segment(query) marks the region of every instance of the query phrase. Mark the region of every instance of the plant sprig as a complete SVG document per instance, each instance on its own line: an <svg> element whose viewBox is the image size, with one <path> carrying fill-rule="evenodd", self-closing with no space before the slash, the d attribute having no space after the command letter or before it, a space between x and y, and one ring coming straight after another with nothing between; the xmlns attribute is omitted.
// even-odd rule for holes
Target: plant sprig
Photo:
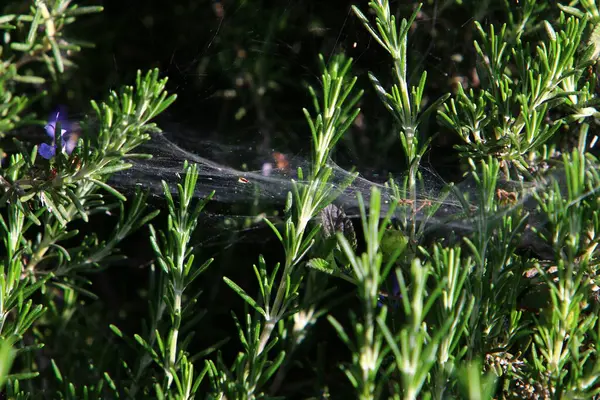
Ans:
<svg viewBox="0 0 600 400"><path fill-rule="evenodd" d="M282 351L270 362L268 353L278 341L272 337L275 328L279 322L296 311L295 303L305 274L300 268L301 263L312 246L321 226L309 227L309 222L339 195L340 189L330 185L333 169L326 164L334 146L359 113L355 106L363 92L351 94L357 78L348 79L347 75L352 61L338 55L326 66L321 56L323 68L321 100L311 88L316 115L312 118L308 111L304 111L308 121L313 140L313 157L307 183L293 182L293 189L287 199L285 224L281 232L266 220L283 246L285 258L282 268L278 263L270 273L262 261L255 269L260 289L259 297L255 299L242 288L226 277L225 281L256 313L255 317L247 316L245 334L239 322L240 338L244 344L245 350L236 361L231 371L245 371L238 382L231 381L229 370L219 371L213 363L210 372L217 388L230 396L244 395L253 398L258 395L261 386L274 374L286 355ZM304 172L298 169L298 181L304 181ZM352 176L346 184L351 182Z"/></svg>

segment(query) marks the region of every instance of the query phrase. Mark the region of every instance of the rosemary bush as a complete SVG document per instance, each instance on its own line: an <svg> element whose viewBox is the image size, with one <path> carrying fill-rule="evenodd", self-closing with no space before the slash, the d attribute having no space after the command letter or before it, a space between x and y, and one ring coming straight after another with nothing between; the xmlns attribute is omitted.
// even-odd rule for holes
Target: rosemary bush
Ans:
<svg viewBox="0 0 600 400"><path fill-rule="evenodd" d="M307 91L313 103L303 111L311 145L309 166L296 170L279 225L264 217L277 252L248 260L233 253L229 268L195 239L207 207L218 198L218 190L199 200L197 193L203 168L185 160L175 186L163 181L162 194L151 199L143 184L130 194L111 186L110 177L131 168L136 159L150 159L141 146L161 133L154 120L176 100L159 69L138 73L134 84L109 92L105 100L90 102L89 115L76 122L59 108L49 119L40 118L44 104L52 104L54 91L72 77L82 42L70 38L69 29L103 8L79 5L70 0L14 1L0 9L0 167L0 385L6 398L135 398L184 399L351 398L370 399L471 398L598 398L600 393L599 252L600 160L594 155L598 121L597 62L600 45L600 11L594 1L575 0L558 4L528 0L499 2L504 24L473 20L474 79L454 86L453 93L432 94L430 73L411 74L411 41L429 4L395 10L388 0L373 0L366 6L351 6L351 16L382 51L378 71L357 76L356 62L343 51L320 59L320 80L313 79ZM405 176L356 194L360 218L350 218L335 200L351 191L359 173L350 173L341 182L331 161L364 117L365 98L375 98L388 115L407 170ZM428 126L456 138L455 155L465 184L448 184L435 199L429 198L425 159L435 140ZM245 78L259 120L265 123L272 99L264 94L282 74L270 74L264 53ZM127 278L125 266L140 235L151 251L130 264L141 266L145 279ZM109 276L109 287L125 280L126 292L136 300L98 295L102 276ZM440 12L457 6L481 16L479 1L439 1ZM269 37L285 27L270 17ZM213 2L214 13L223 19L223 3ZM271 142L272 125L263 144Z"/></svg>

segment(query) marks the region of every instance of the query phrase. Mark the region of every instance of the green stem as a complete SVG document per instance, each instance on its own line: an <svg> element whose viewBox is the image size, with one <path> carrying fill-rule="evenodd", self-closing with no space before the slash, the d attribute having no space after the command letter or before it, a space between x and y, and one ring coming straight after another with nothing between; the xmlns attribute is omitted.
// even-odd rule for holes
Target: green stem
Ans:
<svg viewBox="0 0 600 400"><path fill-rule="evenodd" d="M297 264L299 260L299 254L305 230L312 215L314 194L318 185L318 177L311 181L309 186L302 194L300 212L298 217L296 233L290 247L286 249L286 260L281 279L279 283L275 299L269 317L266 322L265 326L262 330L255 356L258 357L264 350L269 340L273 330L281 317L286 311L283 305L287 283L286 277L292 273L293 266Z"/></svg>

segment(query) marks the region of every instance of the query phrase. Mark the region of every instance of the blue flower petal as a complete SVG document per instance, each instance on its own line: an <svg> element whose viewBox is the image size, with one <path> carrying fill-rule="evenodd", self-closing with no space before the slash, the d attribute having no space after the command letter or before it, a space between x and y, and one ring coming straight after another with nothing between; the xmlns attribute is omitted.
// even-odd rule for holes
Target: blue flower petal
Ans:
<svg viewBox="0 0 600 400"><path fill-rule="evenodd" d="M61 145L61 150L70 156L77 144L78 135L71 131L72 127L72 123L68 121L63 117L62 117L65 113L59 110L51 115L45 128L47 135L52 138L52 145L44 144L40 145L38 153L44 158L49 159L55 156L56 152L56 143L54 143L57 125L60 125Z"/></svg>
<svg viewBox="0 0 600 400"><path fill-rule="evenodd" d="M59 111L53 112L50 116L48 120L49 122L49 124L55 125L57 121L60 121L60 109Z"/></svg>
<svg viewBox="0 0 600 400"><path fill-rule="evenodd" d="M51 146L45 143L43 143L39 146L38 150L38 154L44 158L48 160L54 157L56 152L56 148L55 146Z"/></svg>
<svg viewBox="0 0 600 400"><path fill-rule="evenodd" d="M62 139L62 146L64 151L69 155L72 153L77 144L78 137L74 134L63 134Z"/></svg>
<svg viewBox="0 0 600 400"><path fill-rule="evenodd" d="M46 132L50 137L54 137L57 124L60 124L61 128L61 134L64 135L64 133L71 130L71 123L62 116L67 114L64 110L59 109L59 110L51 114L48 120L48 124L45 126Z"/></svg>
<svg viewBox="0 0 600 400"><path fill-rule="evenodd" d="M45 128L47 135L54 139L55 125L50 123L46 125Z"/></svg>

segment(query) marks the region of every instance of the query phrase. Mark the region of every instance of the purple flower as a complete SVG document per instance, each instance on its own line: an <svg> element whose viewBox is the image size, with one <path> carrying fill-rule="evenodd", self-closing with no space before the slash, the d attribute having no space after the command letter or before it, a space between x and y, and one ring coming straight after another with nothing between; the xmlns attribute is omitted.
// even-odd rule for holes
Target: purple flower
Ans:
<svg viewBox="0 0 600 400"><path fill-rule="evenodd" d="M55 132L57 125L60 125L61 146L63 151L70 155L76 146L77 140L77 135L72 132L70 124L66 119L62 118L59 110L50 118L48 124L45 126L46 134L52 138L52 144L42 143L38 149L38 154L48 160L54 157L56 153Z"/></svg>

